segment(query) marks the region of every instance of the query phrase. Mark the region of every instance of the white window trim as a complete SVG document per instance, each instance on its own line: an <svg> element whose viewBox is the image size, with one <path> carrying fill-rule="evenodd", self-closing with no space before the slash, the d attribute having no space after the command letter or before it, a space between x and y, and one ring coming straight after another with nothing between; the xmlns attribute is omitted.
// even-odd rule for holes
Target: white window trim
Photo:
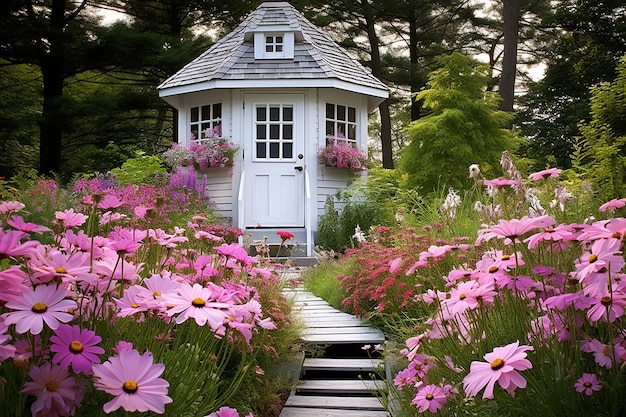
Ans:
<svg viewBox="0 0 626 417"><path fill-rule="evenodd" d="M255 59L294 59L294 32L254 32L254 45ZM283 40L283 52L266 52L266 37L268 36L276 37L277 36L282 36Z"/></svg>

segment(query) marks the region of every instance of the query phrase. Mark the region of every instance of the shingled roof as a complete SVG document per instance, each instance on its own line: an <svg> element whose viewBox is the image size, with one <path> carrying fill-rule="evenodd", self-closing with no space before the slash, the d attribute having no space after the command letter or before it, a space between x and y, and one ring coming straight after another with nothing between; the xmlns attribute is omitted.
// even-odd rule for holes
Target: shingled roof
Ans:
<svg viewBox="0 0 626 417"><path fill-rule="evenodd" d="M387 86L373 76L370 70L362 65L321 30L315 26L287 2L264 2L253 12L234 30L159 86L161 97L216 88L243 88L247 83L259 87L259 80L269 80L268 86L301 87L305 86L324 87L333 87L356 91L376 97L385 98L388 94ZM255 60L253 40L253 32L262 31L263 26L278 26L284 27L295 32L294 59L271 59ZM282 80L279 85L275 80Z"/></svg>

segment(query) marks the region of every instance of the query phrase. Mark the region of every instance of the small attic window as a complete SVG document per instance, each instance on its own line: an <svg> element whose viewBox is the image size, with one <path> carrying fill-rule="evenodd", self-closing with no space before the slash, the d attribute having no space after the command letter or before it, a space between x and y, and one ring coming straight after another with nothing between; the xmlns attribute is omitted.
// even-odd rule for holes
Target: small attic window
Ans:
<svg viewBox="0 0 626 417"><path fill-rule="evenodd" d="M256 32L254 38L254 43L255 59L293 59L294 55L294 32Z"/></svg>

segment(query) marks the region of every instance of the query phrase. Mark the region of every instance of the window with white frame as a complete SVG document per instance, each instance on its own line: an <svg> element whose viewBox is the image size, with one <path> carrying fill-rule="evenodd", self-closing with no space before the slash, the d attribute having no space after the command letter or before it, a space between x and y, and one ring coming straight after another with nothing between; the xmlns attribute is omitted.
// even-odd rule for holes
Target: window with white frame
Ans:
<svg viewBox="0 0 626 417"><path fill-rule="evenodd" d="M265 35L265 53L283 53L283 38L282 34L280 35Z"/></svg>
<svg viewBox="0 0 626 417"><path fill-rule="evenodd" d="M356 145L357 137L356 107L347 106L330 103L326 103L326 137L339 138L343 139L347 142L352 143Z"/></svg>
<svg viewBox="0 0 626 417"><path fill-rule="evenodd" d="M190 108L190 130L193 135L193 139L200 140L210 137L219 137L223 134L221 133L222 113L222 103L214 103Z"/></svg>
<svg viewBox="0 0 626 417"><path fill-rule="evenodd" d="M294 160L294 110L293 105L269 104L255 104L255 141L254 156L255 160L259 161Z"/></svg>
<svg viewBox="0 0 626 417"><path fill-rule="evenodd" d="M272 30L272 31L254 33L254 47L255 59L294 59L294 33L289 31Z"/></svg>

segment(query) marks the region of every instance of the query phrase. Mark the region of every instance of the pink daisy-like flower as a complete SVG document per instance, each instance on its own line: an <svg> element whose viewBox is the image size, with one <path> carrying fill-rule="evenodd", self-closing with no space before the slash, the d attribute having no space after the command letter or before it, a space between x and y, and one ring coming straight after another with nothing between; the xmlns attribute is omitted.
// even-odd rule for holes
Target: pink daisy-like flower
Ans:
<svg viewBox="0 0 626 417"><path fill-rule="evenodd" d="M25 208L24 204L18 201L3 201L5 202L0 202L0 214L8 214L14 212L18 212Z"/></svg>
<svg viewBox="0 0 626 417"><path fill-rule="evenodd" d="M531 180L535 181L551 177L553 178L557 178L562 172L562 170L557 168L549 168L551 169L547 169L543 170L530 174L528 178Z"/></svg>
<svg viewBox="0 0 626 417"><path fill-rule="evenodd" d="M115 396L112 400L103 405L103 410L108 414L122 407L126 411L133 412L137 411L142 412L151 411L160 414L165 413L165 404L171 403L172 399L167 396L169 383L160 377L166 367L162 364L154 364L152 355L149 351L140 356L138 350L121 350L118 356L109 357L108 361L101 364L94 364L92 369L94 377L94 388Z"/></svg>
<svg viewBox="0 0 626 417"><path fill-rule="evenodd" d="M0 364L6 359L14 357L16 350L15 346L10 344L4 344L10 341L12 337L8 332L8 325L5 324L3 319L0 316Z"/></svg>
<svg viewBox="0 0 626 417"><path fill-rule="evenodd" d="M496 381L503 389L512 394L516 388L526 388L526 380L517 372L532 368L532 363L528 360L526 351L532 351L533 347L524 345L520 346L518 341L502 347L497 347L490 353L484 355L485 362L473 361L470 366L470 372L465 377L463 381L465 391L467 395L472 397L477 395L479 391L486 387L482 399L490 399L494 397L493 391Z"/></svg>
<svg viewBox="0 0 626 417"><path fill-rule="evenodd" d="M29 234L16 230L9 230L3 231L0 227L0 259L7 257L14 257L26 255L27 256L31 254L34 247L39 246L39 242L34 240L21 243L21 239L25 238Z"/></svg>
<svg viewBox="0 0 626 417"><path fill-rule="evenodd" d="M619 199L613 199L603 204L599 207L599 211L605 212L606 211L613 212L620 208L624 207L626 204L626 198L623 198Z"/></svg>
<svg viewBox="0 0 626 417"><path fill-rule="evenodd" d="M541 227L545 228L553 226L556 221L549 216L544 215L532 218L525 216L520 219L500 220L498 225L493 226L491 229L491 233L497 237L508 238L506 239L515 240L526 233L537 229Z"/></svg>
<svg viewBox="0 0 626 417"><path fill-rule="evenodd" d="M203 326L208 322L214 332L223 327L224 320L230 315L229 310L232 304L218 301L217 298L220 293L219 288L210 284L207 288L197 284L192 285L184 283L179 286L178 294L164 296L165 302L170 307L166 312L169 316L177 315L174 320L179 324L192 317L199 326Z"/></svg>
<svg viewBox="0 0 626 417"><path fill-rule="evenodd" d="M240 417L238 410L225 406L223 407L222 407L218 410L208 415L207 417Z"/></svg>
<svg viewBox="0 0 626 417"><path fill-rule="evenodd" d="M596 374L588 373L583 373L582 377L578 379L574 386L577 392L582 393L588 396L592 395L594 391L599 391L602 387L600 380L597 378Z"/></svg>
<svg viewBox="0 0 626 417"><path fill-rule="evenodd" d="M65 299L67 292L64 288L53 285L40 285L35 288L24 292L20 297L6 303L6 307L14 311L9 312L2 315L7 325L16 324L15 330L19 333L24 333L28 331L32 334L38 334L42 331L44 322L53 330L57 329L61 323L68 323L74 316L67 311L77 309L77 305L75 301Z"/></svg>
<svg viewBox="0 0 626 417"><path fill-rule="evenodd" d="M423 413L428 410L433 413L435 413L443 407L447 401L447 397L446 392L443 388L436 385L432 384L421 386L411 403L413 405L417 407L419 413Z"/></svg>
<svg viewBox="0 0 626 417"><path fill-rule="evenodd" d="M62 211L56 211L55 216L56 220L53 221L53 224L58 224L67 229L80 226L84 224L89 217L81 213L75 213L73 209L69 209Z"/></svg>
<svg viewBox="0 0 626 417"><path fill-rule="evenodd" d="M96 345L103 340L92 331L87 329L81 330L78 325L71 326L67 325L61 325L50 338L51 345L50 350L55 353L52 361L59 364L66 369L71 363L72 369L75 373L81 373L89 374L93 364L100 363L100 359L97 355L104 353L104 349Z"/></svg>
<svg viewBox="0 0 626 417"><path fill-rule="evenodd" d="M41 366L33 366L30 370L29 375L32 381L26 383L20 392L24 394L34 395L36 399L31 407L32 416L36 417L55 416L59 415L64 416L73 415L72 408L77 405L80 399L76 397L80 395L75 388L75 378L70 376L67 369L60 366L53 365L48 362L44 362Z"/></svg>
<svg viewBox="0 0 626 417"><path fill-rule="evenodd" d="M507 179L503 177L501 177L491 180L484 180L483 183L485 186L492 187L496 187L517 186L519 183L519 181L510 179Z"/></svg>
<svg viewBox="0 0 626 417"><path fill-rule="evenodd" d="M9 219L7 220L7 224L22 232L30 233L32 232L39 233L51 231L48 227L38 225L34 223L25 222L22 216L14 215Z"/></svg>

